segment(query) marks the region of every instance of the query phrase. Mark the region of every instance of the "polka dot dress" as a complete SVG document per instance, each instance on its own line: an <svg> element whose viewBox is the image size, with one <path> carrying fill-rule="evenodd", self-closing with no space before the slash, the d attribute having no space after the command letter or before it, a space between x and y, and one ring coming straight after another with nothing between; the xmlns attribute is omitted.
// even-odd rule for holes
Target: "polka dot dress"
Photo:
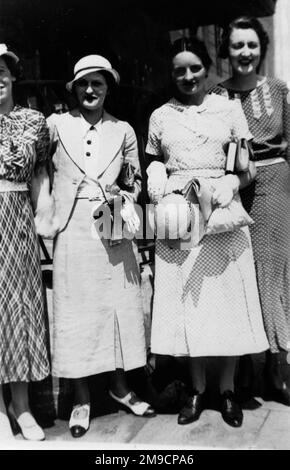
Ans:
<svg viewBox="0 0 290 470"><path fill-rule="evenodd" d="M270 349L273 353L290 349L290 200L290 183L289 160L289 150L287 146L290 136L290 107L287 100L288 90L285 83L277 79L265 78L254 90L240 93L230 90L226 90L221 84L213 89L213 93L219 93L232 99L240 100L253 136L254 161L276 157L285 157L285 162L267 166L257 166L257 176L255 181L241 192L243 204L256 223L250 227L261 304L265 328L270 345Z"/></svg>
<svg viewBox="0 0 290 470"><path fill-rule="evenodd" d="M231 356L264 351L268 345L263 325L255 274L251 243L248 228L244 228L234 232L205 236L199 244L191 249L180 249L173 247L166 241L156 240L156 266L151 348L154 353L176 356ZM207 97L201 106L185 106L173 99L153 112L150 120L148 144L146 150L149 154L163 156L169 174L167 192L182 188L194 176L202 176L208 178L217 178L224 175L225 159L224 147L233 132L239 137L249 138L250 133L239 103L232 102L215 94Z"/></svg>

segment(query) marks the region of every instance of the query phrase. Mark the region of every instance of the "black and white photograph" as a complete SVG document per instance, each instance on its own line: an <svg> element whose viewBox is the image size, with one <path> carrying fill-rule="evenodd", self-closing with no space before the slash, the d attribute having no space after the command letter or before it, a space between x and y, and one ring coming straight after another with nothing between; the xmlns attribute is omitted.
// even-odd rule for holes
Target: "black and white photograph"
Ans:
<svg viewBox="0 0 290 470"><path fill-rule="evenodd" d="M200 450L290 450L290 0L67 0L0 0L0 450L90 450L93 465L166 464L194 464Z"/></svg>

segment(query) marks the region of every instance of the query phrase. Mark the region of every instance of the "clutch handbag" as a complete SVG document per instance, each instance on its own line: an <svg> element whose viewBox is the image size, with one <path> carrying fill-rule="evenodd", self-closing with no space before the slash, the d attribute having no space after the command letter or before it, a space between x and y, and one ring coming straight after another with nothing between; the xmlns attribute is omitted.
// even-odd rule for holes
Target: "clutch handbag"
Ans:
<svg viewBox="0 0 290 470"><path fill-rule="evenodd" d="M131 163L127 162L123 164L122 168L117 180L117 183L121 190L125 190L130 192L134 191L134 183L137 176L137 170Z"/></svg>
<svg viewBox="0 0 290 470"><path fill-rule="evenodd" d="M243 138L239 139L235 139L233 138L228 145L226 161L226 173L244 172L248 172L249 166L250 156L252 156L252 151L251 144L247 140Z"/></svg>
<svg viewBox="0 0 290 470"><path fill-rule="evenodd" d="M212 196L214 189L210 181L200 178L193 178L184 188L182 192L186 200L190 203L199 205L199 209L202 215L204 223L206 236L224 232L231 232L240 229L241 227L250 225L254 223L253 221L242 205L239 194L236 194L228 206L223 208L217 206L212 203Z"/></svg>

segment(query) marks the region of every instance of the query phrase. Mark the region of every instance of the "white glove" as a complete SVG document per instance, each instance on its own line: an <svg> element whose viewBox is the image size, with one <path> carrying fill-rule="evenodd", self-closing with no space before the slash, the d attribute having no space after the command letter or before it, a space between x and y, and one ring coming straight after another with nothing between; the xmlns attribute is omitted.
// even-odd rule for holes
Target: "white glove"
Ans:
<svg viewBox="0 0 290 470"><path fill-rule="evenodd" d="M60 226L60 221L58 217L55 212L55 206L52 200L50 204L37 210L34 219L37 234L47 239L53 239L56 235L59 230Z"/></svg>
<svg viewBox="0 0 290 470"><path fill-rule="evenodd" d="M162 198L164 194L167 181L167 175L165 165L161 162L153 161L148 167L146 171L148 176L147 187L148 192L151 202L155 203L159 202Z"/></svg>
<svg viewBox="0 0 290 470"><path fill-rule="evenodd" d="M133 234L134 234L139 230L140 226L140 220L138 215L134 207L134 204L126 200L123 204L122 208L120 211L121 216L124 221L127 225L128 231Z"/></svg>
<svg viewBox="0 0 290 470"><path fill-rule="evenodd" d="M213 183L215 187L212 198L212 203L216 204L222 208L226 207L230 204L233 199L234 195L238 192L240 183L238 175L225 175Z"/></svg>

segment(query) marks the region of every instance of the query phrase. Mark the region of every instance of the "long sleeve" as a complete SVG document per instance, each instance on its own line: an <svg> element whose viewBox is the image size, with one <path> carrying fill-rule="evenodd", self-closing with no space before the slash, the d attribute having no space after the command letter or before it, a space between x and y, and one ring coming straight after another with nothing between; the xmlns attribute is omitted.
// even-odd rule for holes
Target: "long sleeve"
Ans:
<svg viewBox="0 0 290 470"><path fill-rule="evenodd" d="M124 148L123 153L124 157L123 166L123 170L126 171L131 172L133 181L131 190L123 189L121 187L123 195L131 201L136 202L139 195L141 191L141 176L139 159L138 154L138 147L136 135L132 127L128 123L125 138ZM123 177L123 182L126 188L126 182ZM122 184L122 181L119 182Z"/></svg>

